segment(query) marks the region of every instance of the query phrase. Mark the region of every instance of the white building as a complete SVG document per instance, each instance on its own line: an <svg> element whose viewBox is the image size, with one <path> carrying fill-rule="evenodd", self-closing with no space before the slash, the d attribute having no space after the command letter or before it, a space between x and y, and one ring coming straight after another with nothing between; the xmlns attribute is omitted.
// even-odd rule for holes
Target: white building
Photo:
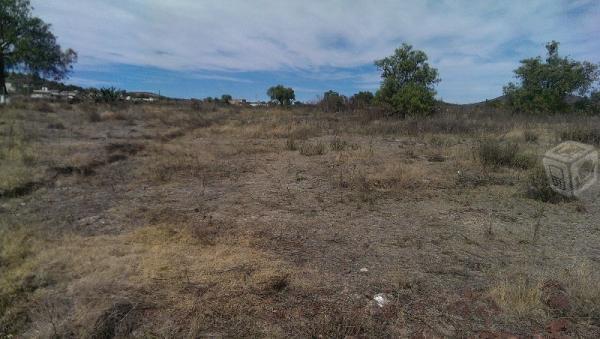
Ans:
<svg viewBox="0 0 600 339"><path fill-rule="evenodd" d="M56 90L50 90L46 87L43 87L39 90L33 90L33 93L31 94L31 98L38 99L51 99L60 96L60 92Z"/></svg>
<svg viewBox="0 0 600 339"><path fill-rule="evenodd" d="M31 98L36 99L73 99L79 95L79 91L65 91L51 90L46 87L43 87L39 90L33 90L33 93L31 94Z"/></svg>

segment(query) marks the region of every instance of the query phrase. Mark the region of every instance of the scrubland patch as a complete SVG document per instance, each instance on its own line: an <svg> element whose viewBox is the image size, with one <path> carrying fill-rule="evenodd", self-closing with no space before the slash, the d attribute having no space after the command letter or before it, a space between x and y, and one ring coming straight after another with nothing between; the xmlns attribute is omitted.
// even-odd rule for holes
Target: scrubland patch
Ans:
<svg viewBox="0 0 600 339"><path fill-rule="evenodd" d="M189 101L131 105L51 105L55 113L43 113L28 103L3 108L0 117L0 177L5 187L22 188L21 194L0 196L0 336L51 337L229 337L373 337L398 336L475 337L493 331L526 336L544 332L550 321L568 318L572 325L562 334L583 337L598 337L599 295L596 254L598 210L591 202L567 200L550 190L538 157L559 140L564 128L588 124L570 116L535 117L511 115L491 106L443 106L439 114L426 118L394 119L380 112L322 113L310 108L245 108L200 106ZM593 142L589 127L561 136ZM102 112L121 114L122 118L100 118ZM386 296L384 307L376 303L375 296ZM91 123L89 114L97 114L98 121ZM64 128L49 128L60 121Z"/></svg>
<svg viewBox="0 0 600 339"><path fill-rule="evenodd" d="M189 330L198 331L189 335L196 336L207 330L221 329L224 334L261 334L262 326L249 314L262 309L262 300L265 296L280 293L288 288L294 278L289 267L272 256L250 246L249 239L239 238L222 239L213 245L206 245L190 229L172 225L160 225L138 229L130 233L114 236L79 237L71 235L44 249L44 253L27 253L27 262L22 261L23 254L14 246L3 249L2 258L12 262L2 280L2 297L8 298L18 292L18 286L13 292L5 287L24 283L31 274L38 275L50 272L52 283L46 286L36 286L27 308L34 321L30 334L38 336L63 336L72 333L77 336L92 336L107 333L122 336L145 336L158 331L172 331L169 335L188 335ZM161 324L143 321L143 314L157 314L167 322ZM114 319L106 318L106 310L118 311L117 306L127 309ZM10 233L14 240L23 239L18 233ZM174 327L167 330L168 322ZM120 326L123 321L130 326Z"/></svg>

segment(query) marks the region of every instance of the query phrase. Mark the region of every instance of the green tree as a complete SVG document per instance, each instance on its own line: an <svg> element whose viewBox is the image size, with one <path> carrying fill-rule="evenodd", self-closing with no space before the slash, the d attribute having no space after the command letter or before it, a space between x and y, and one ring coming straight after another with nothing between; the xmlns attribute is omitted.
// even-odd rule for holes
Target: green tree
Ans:
<svg viewBox="0 0 600 339"><path fill-rule="evenodd" d="M221 102L225 104L229 104L232 99L233 99L231 95L225 94L224 93L221 97Z"/></svg>
<svg viewBox="0 0 600 339"><path fill-rule="evenodd" d="M32 15L32 7L29 0L0 0L0 94L6 94L6 72L9 70L36 75L45 78L51 78L55 80L64 79L72 69L72 64L77 60L77 55L71 48L63 51L50 30L50 25Z"/></svg>
<svg viewBox="0 0 600 339"><path fill-rule="evenodd" d="M549 113L563 111L569 109L568 97L574 95L583 96L585 100L591 98L593 85L600 77L599 66L586 61L580 62L567 57L560 57L558 53L559 42L553 41L546 44L547 54L546 61L539 57L526 59L521 61L521 66L514 71L519 83L510 83L503 88L509 106L516 112L538 112Z"/></svg>
<svg viewBox="0 0 600 339"><path fill-rule="evenodd" d="M360 91L352 96L349 100L349 103L353 110L354 109L363 109L367 108L373 103L374 97L373 93L372 93L368 91Z"/></svg>
<svg viewBox="0 0 600 339"><path fill-rule="evenodd" d="M339 112L344 110L348 100L346 97L332 90L328 90L330 91L325 92L322 99L319 104L320 104L322 110L326 112Z"/></svg>
<svg viewBox="0 0 600 339"><path fill-rule="evenodd" d="M381 76L383 80L380 88L375 95L376 102L391 107L394 113L402 115L424 115L432 113L434 109L435 102L434 98L436 93L434 89L435 85L440 82L437 69L431 67L428 63L428 56L422 51L413 49L412 45L404 44L400 48L396 49L394 55L374 62L382 74Z"/></svg>
<svg viewBox="0 0 600 339"><path fill-rule="evenodd" d="M278 85L272 87L268 89L267 94L272 100L277 102L281 105L290 105L295 99L295 91L291 88L287 88L282 85Z"/></svg>

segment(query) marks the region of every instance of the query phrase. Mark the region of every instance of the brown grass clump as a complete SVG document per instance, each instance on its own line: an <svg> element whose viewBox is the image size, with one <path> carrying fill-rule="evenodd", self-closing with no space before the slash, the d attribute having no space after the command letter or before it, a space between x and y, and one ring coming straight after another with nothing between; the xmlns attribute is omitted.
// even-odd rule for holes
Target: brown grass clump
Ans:
<svg viewBox="0 0 600 339"><path fill-rule="evenodd" d="M209 330L219 329L227 333L261 334L261 324L251 317L252 308L260 308L262 298L267 295L280 293L289 286L291 277L282 263L266 254L251 248L246 239L232 239L209 246L202 243L187 230L168 225L148 227L116 237L101 236L88 238L72 237L49 249L46 255L36 255L31 261L35 267L55 268L61 272L59 285L40 289L34 302L34 326L40 336L64 335L72 333L78 336L101 336L105 335L130 336L133 330L140 335L147 335L156 331L169 331L171 335L189 334L181 331L193 328L192 336L197 336ZM159 309L166 310L171 319L179 321L180 325L168 329L169 324L142 322L144 313ZM67 304L56 300L51 290L58 291ZM53 308L59 308L61 313L52 316ZM70 253L80 253L76 257Z"/></svg>
<svg viewBox="0 0 600 339"><path fill-rule="evenodd" d="M559 316L572 322L564 334L579 337L599 337L600 289L595 262L599 211L592 202L584 201L547 206L555 197L538 162L531 168L531 160L548 149L556 130L582 124L577 116L534 117L503 114L498 108L479 105L441 107L438 115L424 119L397 119L359 109L342 113L320 112L311 107L265 108L198 107L199 103L167 100L151 104L115 105L79 103L71 110L56 105L57 114L40 114L31 103L0 108L0 184L19 194L0 194L0 337L412 337L478 337L493 332L534 336ZM126 121L111 115L100 118L100 111L122 114ZM99 123L91 124L86 115L96 111ZM533 201L518 194L525 186L529 191ZM385 305L378 305L374 296L385 296Z"/></svg>
<svg viewBox="0 0 600 339"><path fill-rule="evenodd" d="M321 141L316 141L318 142L305 142L301 144L299 150L300 154L304 155L305 156L314 156L323 155L327 153L327 148L325 144Z"/></svg>
<svg viewBox="0 0 600 339"><path fill-rule="evenodd" d="M99 114L100 120L101 121L122 120L127 120L127 115L122 111L105 111Z"/></svg>
<svg viewBox="0 0 600 339"><path fill-rule="evenodd" d="M565 141L569 140L574 141L595 145L600 145L600 128L596 127L593 125L571 125L559 131L558 135L561 140Z"/></svg>
<svg viewBox="0 0 600 339"><path fill-rule="evenodd" d="M527 154L521 151L520 147L517 143L511 142L504 142L494 139L480 140L477 150L477 155L483 166L498 167L509 167L521 169L527 169L532 167L535 163L535 159L533 155Z"/></svg>
<svg viewBox="0 0 600 339"><path fill-rule="evenodd" d="M513 316L518 318L529 317L539 317L545 315L545 309L541 299L541 292L542 282L533 280L527 276L523 276L519 275L514 277L507 277L501 280L491 289L490 294L497 304Z"/></svg>
<svg viewBox="0 0 600 339"><path fill-rule="evenodd" d="M550 186L549 180L545 170L541 163L537 163L529 172L527 176L526 189L526 196L531 199L537 200L550 203L558 203L571 200L573 200L553 190Z"/></svg>

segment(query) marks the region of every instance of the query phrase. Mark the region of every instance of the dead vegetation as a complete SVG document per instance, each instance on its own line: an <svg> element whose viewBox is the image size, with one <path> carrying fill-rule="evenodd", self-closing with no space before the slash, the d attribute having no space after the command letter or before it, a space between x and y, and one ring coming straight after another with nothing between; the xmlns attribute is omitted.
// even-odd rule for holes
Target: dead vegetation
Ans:
<svg viewBox="0 0 600 339"><path fill-rule="evenodd" d="M437 116L420 119L393 120L377 112L321 113L307 109L234 109L195 102L118 106L14 103L0 112L0 336L49 337L399 337L419 336L458 337L544 334L594 338L600 334L600 293L596 226L600 211L593 202L566 199L549 189L539 157L563 138L595 143L591 117L565 116L539 117L511 116L495 107L443 107Z"/></svg>

